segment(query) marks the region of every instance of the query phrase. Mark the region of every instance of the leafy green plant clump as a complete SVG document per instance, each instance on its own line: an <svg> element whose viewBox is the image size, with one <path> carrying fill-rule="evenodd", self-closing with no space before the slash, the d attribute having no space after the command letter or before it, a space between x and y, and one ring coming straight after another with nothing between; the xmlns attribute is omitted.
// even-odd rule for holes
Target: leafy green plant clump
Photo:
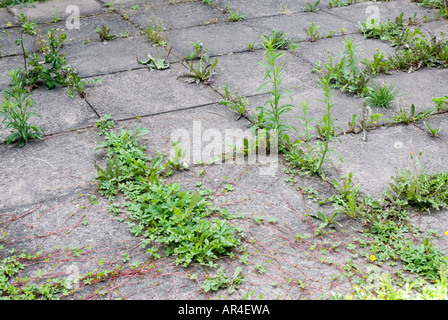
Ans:
<svg viewBox="0 0 448 320"><path fill-rule="evenodd" d="M166 255L175 255L177 264L187 266L193 262L197 262L205 265L214 266L214 260L223 255L233 255L229 250L239 245L239 241L235 235L235 229L224 219L218 219L219 215L224 213L213 207L200 192L193 193L181 191L179 184L169 184L164 182L163 177L168 169L162 162L164 156L160 154L152 160L147 156L144 149L138 142L138 136L146 132L138 128L135 132L123 131L116 133L110 130L104 133L105 139L99 147L107 150L106 165L104 169L96 165L98 172L97 182L100 193L112 199L120 193L124 194L128 202L121 205L128 209L130 221L129 225L134 235L143 235L147 238L146 245L152 245L148 252L156 258L160 256L155 245L158 243L166 245ZM111 125L106 123L100 126L105 130Z"/></svg>
<svg viewBox="0 0 448 320"><path fill-rule="evenodd" d="M12 79L13 86L3 91L3 97L4 99L1 104L0 114L4 117L2 123L6 123L6 129L12 129L13 131L6 139L6 143L9 144L15 142L19 142L19 146L21 147L32 139L42 139L44 131L43 129L30 121L31 118L38 115L32 112L33 103L28 92L22 87L19 79L20 75L20 69L14 69L8 74Z"/></svg>

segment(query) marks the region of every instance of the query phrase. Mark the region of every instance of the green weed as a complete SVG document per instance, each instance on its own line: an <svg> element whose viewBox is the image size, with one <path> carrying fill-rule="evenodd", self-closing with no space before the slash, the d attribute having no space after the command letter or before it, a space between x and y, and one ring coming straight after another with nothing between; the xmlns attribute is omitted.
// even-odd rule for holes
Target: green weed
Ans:
<svg viewBox="0 0 448 320"><path fill-rule="evenodd" d="M4 90L2 94L4 99L1 105L0 113L4 118L2 122L6 124L6 129L12 129L13 131L6 139L7 144L18 142L20 147L21 147L32 139L42 139L44 131L43 129L30 121L31 118L38 115L32 112L33 103L28 92L21 86L20 79L20 69L14 69L8 74L12 79L12 87Z"/></svg>

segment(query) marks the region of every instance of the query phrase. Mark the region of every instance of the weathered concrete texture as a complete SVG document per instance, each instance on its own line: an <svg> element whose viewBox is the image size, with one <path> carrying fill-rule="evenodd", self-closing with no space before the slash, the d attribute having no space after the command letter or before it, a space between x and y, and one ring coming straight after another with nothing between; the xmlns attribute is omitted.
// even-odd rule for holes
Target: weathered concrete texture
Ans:
<svg viewBox="0 0 448 320"><path fill-rule="evenodd" d="M418 27L420 27L420 31L424 33L427 37L435 36L439 39L443 38L441 34L442 32L445 36L445 40L448 34L448 21L446 20L440 20L438 21L433 21L419 25Z"/></svg>
<svg viewBox="0 0 448 320"><path fill-rule="evenodd" d="M176 140L180 143L182 150L186 151L185 160L190 166L196 163L213 161L215 159L219 159L221 154L226 151L227 146L235 145L237 139L242 139L245 133L250 138L252 137L248 125L247 121L234 121L231 116L231 112L225 107L219 104L213 104L197 108L177 111L136 120L127 121L123 123L123 129L130 130L135 127L143 127L149 129L149 134L144 136L144 141L152 155L156 155L158 151L165 152L169 158L173 144ZM211 147L216 145L216 149Z"/></svg>
<svg viewBox="0 0 448 320"><path fill-rule="evenodd" d="M4 28L18 25L18 23L15 18L14 15L11 14L7 8L0 8L0 28Z"/></svg>
<svg viewBox="0 0 448 320"><path fill-rule="evenodd" d="M7 76L10 70L21 67L23 68L24 64L23 56L12 56L8 57L3 57L0 61L0 90L6 89L8 86L11 80L11 78Z"/></svg>
<svg viewBox="0 0 448 320"><path fill-rule="evenodd" d="M262 50L226 55L218 58L218 63L216 70L215 80L213 87L222 93L224 85L235 90L241 95L251 95L255 94L257 89L264 83L265 69L261 64L265 64L266 59ZM313 79L311 76L311 68L300 59L288 52L284 52L283 57L277 61L280 63L287 62L283 72L284 79L282 83L284 88L290 88L307 87Z"/></svg>
<svg viewBox="0 0 448 320"><path fill-rule="evenodd" d="M249 25L254 27L259 33L266 34L270 34L272 30L285 31L285 33L292 41L304 41L309 39L307 32L314 22L314 31L318 31L323 38L329 35L330 31L336 35L340 35L341 33L340 29L344 28L346 33L352 33L357 31L357 25L353 23L324 12L320 11L318 13L312 14L304 12L291 15L276 16L251 20L247 22Z"/></svg>
<svg viewBox="0 0 448 320"><path fill-rule="evenodd" d="M47 138L43 141L32 141L20 149L17 144L8 146L4 144L0 146L0 156L4 165L1 174L0 191L2 195L2 201L0 205L0 210L7 211L19 205L34 204L59 196L77 194L79 185L91 182L95 176L95 171L93 164L96 159L94 151L99 141L99 137L94 130L80 131Z"/></svg>
<svg viewBox="0 0 448 320"><path fill-rule="evenodd" d="M406 110L410 110L410 107L413 103L417 112L434 107L433 98L447 96L448 88L448 84L447 80L448 76L448 70L434 68L432 69L420 69L412 73L402 72L394 72L390 75L380 75L371 80L379 84L385 83L386 85L391 86L398 91L399 95L394 104L393 110L397 111L401 105Z"/></svg>
<svg viewBox="0 0 448 320"><path fill-rule="evenodd" d="M141 61L148 60L148 52L156 59L158 56L157 49L143 36L129 38L120 38L104 42L94 42L76 46L68 46L63 48L60 52L66 54L66 60L71 66L75 67L81 77L88 77L137 69L146 68L145 66L137 62L137 58ZM165 57L167 53L167 48L158 48L160 57ZM172 55L167 58L167 62L171 62L175 59Z"/></svg>
<svg viewBox="0 0 448 320"><path fill-rule="evenodd" d="M9 8L16 17L23 13L31 19L40 22L49 22L53 21L55 15L61 19L66 20L66 19L70 20L79 13L81 16L85 16L107 12L107 9L99 1L93 0L88 0L78 1L75 3L71 0L60 0L56 1L47 1L34 3L33 6L21 6L17 5Z"/></svg>
<svg viewBox="0 0 448 320"><path fill-rule="evenodd" d="M43 83L39 88L33 91L30 98L34 103L34 112L41 117L33 117L29 120L42 127L47 135L73 130L86 127L93 124L98 118L94 111L90 108L86 102L75 93L75 98L68 97L65 89L59 87L52 90L48 90ZM0 125L0 140L3 141L5 137L10 133L3 129L5 126Z"/></svg>
<svg viewBox="0 0 448 320"><path fill-rule="evenodd" d="M224 21L226 17L223 14L209 6L205 5L201 2L189 2L185 3L178 3L159 6L151 6L147 7L143 10L131 10L128 12L129 20L143 27L150 25L161 23L162 27L168 29L187 27L200 26L217 19L220 21Z"/></svg>
<svg viewBox="0 0 448 320"><path fill-rule="evenodd" d="M345 41L351 39L358 48L358 58L360 62L364 59L373 59L374 54L378 52L384 52L385 59L389 54L393 54L397 51L388 43L380 40L372 39L365 39L362 34L349 34L351 35L338 36L331 38L321 39L314 42L301 42L297 50L294 51L294 54L309 62L313 67L320 61L323 65L329 62L329 56L332 56L334 62L338 62L341 58L341 54L345 51ZM325 69L322 65L322 69L325 70Z"/></svg>
<svg viewBox="0 0 448 320"><path fill-rule="evenodd" d="M179 57L182 58L194 52L195 51L190 42L195 42L199 41L203 43L203 47L209 49L205 54L212 55L217 55L239 51L249 50L247 44L258 43L260 42L260 37L256 31L242 23L218 23L212 25L195 27L169 31L167 32L168 44L169 46L173 46L173 53Z"/></svg>
<svg viewBox="0 0 448 320"><path fill-rule="evenodd" d="M341 154L344 161L340 166L341 172L347 177L350 172L353 172L353 180L355 184L360 184L361 188L368 194L378 198L391 181L391 177L396 175L399 169L411 169L413 164L410 155L410 151L416 156L422 151L421 163L426 168L429 173L448 170L448 150L446 141L441 143L440 139L434 138L427 133L412 125L408 126L394 126L388 128L384 127L368 132L367 137L367 142L362 141L360 135L348 135L340 137L341 143L333 143L332 148Z"/></svg>
<svg viewBox="0 0 448 320"><path fill-rule="evenodd" d="M121 5L127 6L136 5L156 5L167 4L169 0L109 0L99 0L100 2L104 4L109 3L116 7L120 8Z"/></svg>
<svg viewBox="0 0 448 320"><path fill-rule="evenodd" d="M202 84L198 85L183 82L183 79L177 78L186 72L186 68L179 64L173 64L169 69L158 71L151 71L144 69L102 76L103 81L101 85L93 87L88 93L87 100L101 116L111 112L114 119L124 119L193 107L218 101L221 97L209 87Z"/></svg>
<svg viewBox="0 0 448 320"><path fill-rule="evenodd" d="M443 113L445 114L440 114L432 116L424 122L428 123L431 129L440 129L440 131L437 135L437 137L441 139L446 143L448 143L448 131L447 127L448 123L448 113ZM419 121L419 122L415 124L417 126L430 134L430 133L428 129L423 122L423 121Z"/></svg>
<svg viewBox="0 0 448 320"><path fill-rule="evenodd" d="M348 7L336 7L329 9L325 9L325 11L334 15L355 23L364 22L368 19L379 18L380 22L385 22L389 20L393 21L403 13L403 17L406 21L409 18L413 18L416 12L416 18L421 22L425 16L429 17L438 15L438 10L430 9L424 7L418 6L413 2L409 0L404 0L402 1L376 2L371 1L353 4Z"/></svg>
<svg viewBox="0 0 448 320"><path fill-rule="evenodd" d="M271 16L278 15L289 15L293 13L302 12L309 1L303 0L284 0L280 2L276 1L266 0L260 0L256 2L249 0L217 0L219 7L224 7L228 4L232 10L239 10L240 15L244 15L245 19L249 19L254 18ZM325 4L321 2L317 7L321 9L325 7ZM311 2L309 3L313 4L316 2Z"/></svg>
<svg viewBox="0 0 448 320"><path fill-rule="evenodd" d="M116 38L120 38L123 33L128 32L131 37L136 35L141 31L129 22L123 19L117 13L112 13L110 14L106 14L84 17L80 18L79 23L79 28L68 28L65 21L54 23L43 24L39 25L43 35L45 36L47 32L50 28L61 28L67 35L67 39L64 43L65 46L75 45L80 46L86 41L100 41L99 35L95 30L96 27L101 29L103 25L110 28L110 35L116 36Z"/></svg>
<svg viewBox="0 0 448 320"><path fill-rule="evenodd" d="M21 45L17 46L15 42L18 39L22 38L21 29L15 27L13 28L4 29L6 33L0 37L0 56L5 56L23 54ZM23 41L25 49L31 53L37 51L38 47L36 41L34 37L27 34L23 34Z"/></svg>

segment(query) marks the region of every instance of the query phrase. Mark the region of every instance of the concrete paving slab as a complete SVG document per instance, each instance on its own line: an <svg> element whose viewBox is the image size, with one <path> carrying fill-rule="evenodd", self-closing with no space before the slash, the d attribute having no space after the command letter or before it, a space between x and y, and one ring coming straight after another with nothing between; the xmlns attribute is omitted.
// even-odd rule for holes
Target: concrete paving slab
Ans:
<svg viewBox="0 0 448 320"><path fill-rule="evenodd" d="M11 80L11 78L7 76L10 70L21 67L23 68L24 64L23 56L11 56L7 57L4 57L0 59L0 90L3 90L7 88Z"/></svg>
<svg viewBox="0 0 448 320"><path fill-rule="evenodd" d="M92 87L88 94L87 100L98 113L102 116L110 112L114 119L125 119L183 109L216 102L221 97L209 87L201 84L199 85L186 83L181 79L176 79L185 73L186 69L182 66L178 64L172 64L170 68L162 71L151 71L144 69L102 76L102 81L101 86Z"/></svg>
<svg viewBox="0 0 448 320"><path fill-rule="evenodd" d="M66 54L67 63L76 68L81 77L87 77L96 76L136 69L146 68L147 67L137 62L137 58L141 61L148 60L148 52L154 57L158 57L157 49L161 57L166 57L168 48L156 48L143 36L138 37L120 38L104 42L95 42L79 45L64 47L60 52ZM171 55L166 60L171 63L175 58Z"/></svg>
<svg viewBox="0 0 448 320"><path fill-rule="evenodd" d="M398 110L400 105L406 110L410 110L410 106L414 103L417 112L434 107L433 98L445 96L448 91L448 82L445 80L448 79L448 70L446 69L430 68L432 69L424 68L411 73L403 72L400 71L394 72L390 75L379 75L372 80L373 81L379 84L384 83L389 86L394 86L394 89L397 89L400 95L394 105L394 110Z"/></svg>
<svg viewBox="0 0 448 320"><path fill-rule="evenodd" d="M340 166L341 173L347 177L350 172L353 172L353 180L355 184L360 184L361 188L369 195L378 198L391 181L391 177L396 176L399 169L412 169L412 162L410 156L410 152L417 156L421 150L422 154L421 162L430 174L431 173L448 170L448 160L447 162L448 151L447 144L439 139L430 137L430 135L418 128L412 125L405 126L401 125L387 128L383 127L368 132L367 137L367 142L362 141L360 135L348 135L340 137L342 143L333 143L332 147L341 155L344 161ZM334 179L339 178L336 175Z"/></svg>
<svg viewBox="0 0 448 320"><path fill-rule="evenodd" d="M64 43L65 46L74 45L81 45L86 41L100 41L99 35L95 30L95 28L101 28L104 26L110 28L110 34L116 36L116 38L120 38L123 33L128 32L130 37L136 36L141 31L134 26L134 25L120 17L117 13L112 13L106 14L84 17L79 20L80 24L78 29L74 28L71 29L67 28L65 21L62 21L57 23L39 24L44 36L50 28L61 28L67 35L67 39Z"/></svg>
<svg viewBox="0 0 448 320"><path fill-rule="evenodd" d="M440 131L437 136L445 142L448 142L448 114L444 113L446 114L440 114L431 116L429 119L425 120L429 125L431 129L440 129ZM429 131L422 121L418 121L420 122L415 123L415 125L422 129L422 130L427 132L431 135Z"/></svg>
<svg viewBox="0 0 448 320"><path fill-rule="evenodd" d="M218 58L218 64L216 68L216 73L215 80L212 86L223 93L224 86L235 89L241 95L251 95L255 94L257 89L262 85L264 81L265 71L264 67L260 64L265 62L264 50L257 50L253 52L246 52L235 54L226 55ZM283 73L284 79L282 84L284 88L308 87L313 78L311 76L311 69L307 63L286 51L279 63L287 62Z"/></svg>
<svg viewBox="0 0 448 320"><path fill-rule="evenodd" d="M49 199L66 195L78 194L78 185L92 181L96 173L93 164L96 158L94 150L97 146L100 137L92 130L71 132L67 134L49 137L42 141L32 141L20 149L17 144L10 145L0 144L0 157L5 165L1 172L0 187L2 195L0 210L7 211L15 207L42 202Z"/></svg>
<svg viewBox="0 0 448 320"><path fill-rule="evenodd" d="M314 42L301 42L297 50L295 50L294 54L309 62L313 67L320 61L324 64L329 63L329 54L335 60L340 59L340 55L343 53L345 46L345 40L352 39L359 49L358 55L360 62L364 59L373 59L374 54L378 52L383 52L386 58L389 54L393 55L396 51L390 44L380 40L372 39L366 39L360 34L351 34L349 35L332 37L318 40Z"/></svg>
<svg viewBox="0 0 448 320"><path fill-rule="evenodd" d="M14 28L3 29L8 33L0 37L0 57L4 56L17 55L23 53L21 46L17 46L15 42L16 40L22 38L21 32L21 28L13 27ZM32 53L38 51L38 47L36 41L34 37L24 33L23 38L25 49Z"/></svg>
<svg viewBox="0 0 448 320"><path fill-rule="evenodd" d="M30 97L34 104L34 112L42 117L34 117L29 120L44 128L45 135L49 135L92 126L98 118L94 111L90 107L85 100L76 95L74 99L67 96L65 88L58 87L52 90L47 89L43 85L33 91ZM3 142L10 130L4 130L4 125L0 125L0 140Z"/></svg>
<svg viewBox="0 0 448 320"><path fill-rule="evenodd" d="M0 8L0 28L4 28L8 27L17 26L18 24L18 23L14 17L15 16L11 14L7 8Z"/></svg>
<svg viewBox="0 0 448 320"><path fill-rule="evenodd" d="M290 15L285 15L254 19L246 22L261 34L271 34L272 30L285 31L286 36L295 42L308 40L308 36L305 30L310 28L313 22L315 28L319 27L319 31L322 37L327 36L331 30L336 36L341 34L340 28L344 28L346 33L355 33L358 27L357 24L353 23L322 11L317 12L319 13L313 13L303 12Z"/></svg>
<svg viewBox="0 0 448 320"><path fill-rule="evenodd" d="M430 17L438 15L438 10L430 9L416 5L416 3L409 0L405 0L403 1L376 2L370 1L353 4L348 7L336 7L329 9L323 9L327 12L345 19L349 21L357 23L359 21L364 23L367 19L378 18L380 22L385 22L389 20L393 21L403 13L403 17L406 21L409 18L413 18L416 12L416 17L419 21L423 21L424 16Z"/></svg>
<svg viewBox="0 0 448 320"><path fill-rule="evenodd" d="M248 26L242 23L219 23L206 26L202 26L169 31L167 33L169 44L173 46L173 53L178 57L182 58L194 52L194 50L190 42L195 42L199 41L203 43L203 47L209 49L207 54L212 55L216 55L247 50L247 43L258 43L260 40L258 33Z"/></svg>
<svg viewBox="0 0 448 320"><path fill-rule="evenodd" d="M299 12L302 12L309 1L301 0L297 1L293 0L284 0L280 1L264 0L257 1L256 5L253 1L247 0L217 0L218 6L224 8L227 4L234 10L239 10L240 14L245 16L245 19L249 19L263 17L271 16L288 15ZM325 7L325 5L322 1L318 6L320 9ZM313 4L315 2L309 2Z"/></svg>
<svg viewBox="0 0 448 320"><path fill-rule="evenodd" d="M52 22L55 14L61 19L70 19L79 13L79 16L85 16L102 13L106 13L107 9L99 2L95 0L87 0L80 2L74 3L70 0L60 0L56 1L47 1L34 3L33 6L23 6L21 7L18 5L10 7L10 10L16 17L23 13L31 19L40 22Z"/></svg>
<svg viewBox="0 0 448 320"><path fill-rule="evenodd" d="M162 27L169 29L174 29L186 27L201 26L215 19L219 21L224 21L226 16L209 6L205 5L201 2L189 2L185 3L177 3L158 6L150 6L142 10L131 10L128 12L129 20L143 28L149 25L157 24L161 23Z"/></svg>

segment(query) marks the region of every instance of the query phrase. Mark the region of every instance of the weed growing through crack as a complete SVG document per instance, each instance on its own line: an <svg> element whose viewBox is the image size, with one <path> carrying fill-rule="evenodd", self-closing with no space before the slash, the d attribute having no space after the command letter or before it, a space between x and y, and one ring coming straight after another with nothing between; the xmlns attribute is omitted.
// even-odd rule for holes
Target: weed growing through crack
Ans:
<svg viewBox="0 0 448 320"><path fill-rule="evenodd" d="M185 57L184 59L188 60L199 59L202 57L203 57L206 59L208 59L208 55L205 53L209 51L209 49L208 48L204 48L203 43L199 41L195 42L190 41L190 43L194 50L191 54Z"/></svg>
<svg viewBox="0 0 448 320"><path fill-rule="evenodd" d="M238 21L243 20L245 16L240 14L239 11L240 10L235 9L237 10L232 9L229 4L227 4L224 10L226 14L227 12L228 17L228 21L234 22Z"/></svg>
<svg viewBox="0 0 448 320"><path fill-rule="evenodd" d="M94 27L95 32L99 35L100 40L103 42L109 40L113 40L117 37L116 36L110 33L110 28L104 25L103 26L95 28Z"/></svg>
<svg viewBox="0 0 448 320"><path fill-rule="evenodd" d="M310 42L314 42L320 38L321 38L320 27L319 25L315 25L314 21L308 28L304 28L304 32L305 32Z"/></svg>
<svg viewBox="0 0 448 320"><path fill-rule="evenodd" d="M144 30L145 35L147 36L148 40L152 42L154 47L155 46L165 47L167 46L167 42L163 35L163 31L165 31L165 29L162 25L160 21L158 23L150 25L147 25Z"/></svg>
<svg viewBox="0 0 448 320"><path fill-rule="evenodd" d="M32 112L33 103L28 92L23 88L20 82L20 69L14 69L8 74L12 79L12 86L9 88L3 91L3 97L4 99L1 105L0 113L4 118L2 123L6 123L6 129L12 129L13 131L6 139L7 144L18 142L20 147L27 143L32 139L42 139L44 131L43 129L30 121L31 118L38 115Z"/></svg>
<svg viewBox="0 0 448 320"><path fill-rule="evenodd" d="M398 90L394 90L394 85L389 86L385 84L382 85L374 83L369 87L368 87L366 96L365 100L370 106L375 107L390 108L391 104L398 96Z"/></svg>
<svg viewBox="0 0 448 320"><path fill-rule="evenodd" d="M233 92L227 87L225 85L224 90L225 92L224 97L225 99L220 101L221 104L225 106L230 110L234 112L239 116L236 120L238 120L246 115L247 109L248 100L247 97L238 95L237 93Z"/></svg>
<svg viewBox="0 0 448 320"><path fill-rule="evenodd" d="M310 2L306 3L306 4L303 10L303 11L308 12L312 12L317 13L319 10L318 6L320 2L320 0L317 0L314 4L308 3Z"/></svg>
<svg viewBox="0 0 448 320"><path fill-rule="evenodd" d="M187 63L186 67L189 72L179 77L183 77L188 78L184 81L186 82L199 84L201 81L205 84L210 84L214 81L212 77L215 73L214 68L218 65L218 61L217 57L213 62L210 62L208 56L202 56L196 64L193 62Z"/></svg>
<svg viewBox="0 0 448 320"><path fill-rule="evenodd" d="M275 30L272 30L271 34L263 34L261 35L262 41L262 46L266 48L268 45L272 45L275 51L276 50L284 49L288 50L293 51L299 46L296 44L291 40L287 37L285 31L278 30L274 29Z"/></svg>

